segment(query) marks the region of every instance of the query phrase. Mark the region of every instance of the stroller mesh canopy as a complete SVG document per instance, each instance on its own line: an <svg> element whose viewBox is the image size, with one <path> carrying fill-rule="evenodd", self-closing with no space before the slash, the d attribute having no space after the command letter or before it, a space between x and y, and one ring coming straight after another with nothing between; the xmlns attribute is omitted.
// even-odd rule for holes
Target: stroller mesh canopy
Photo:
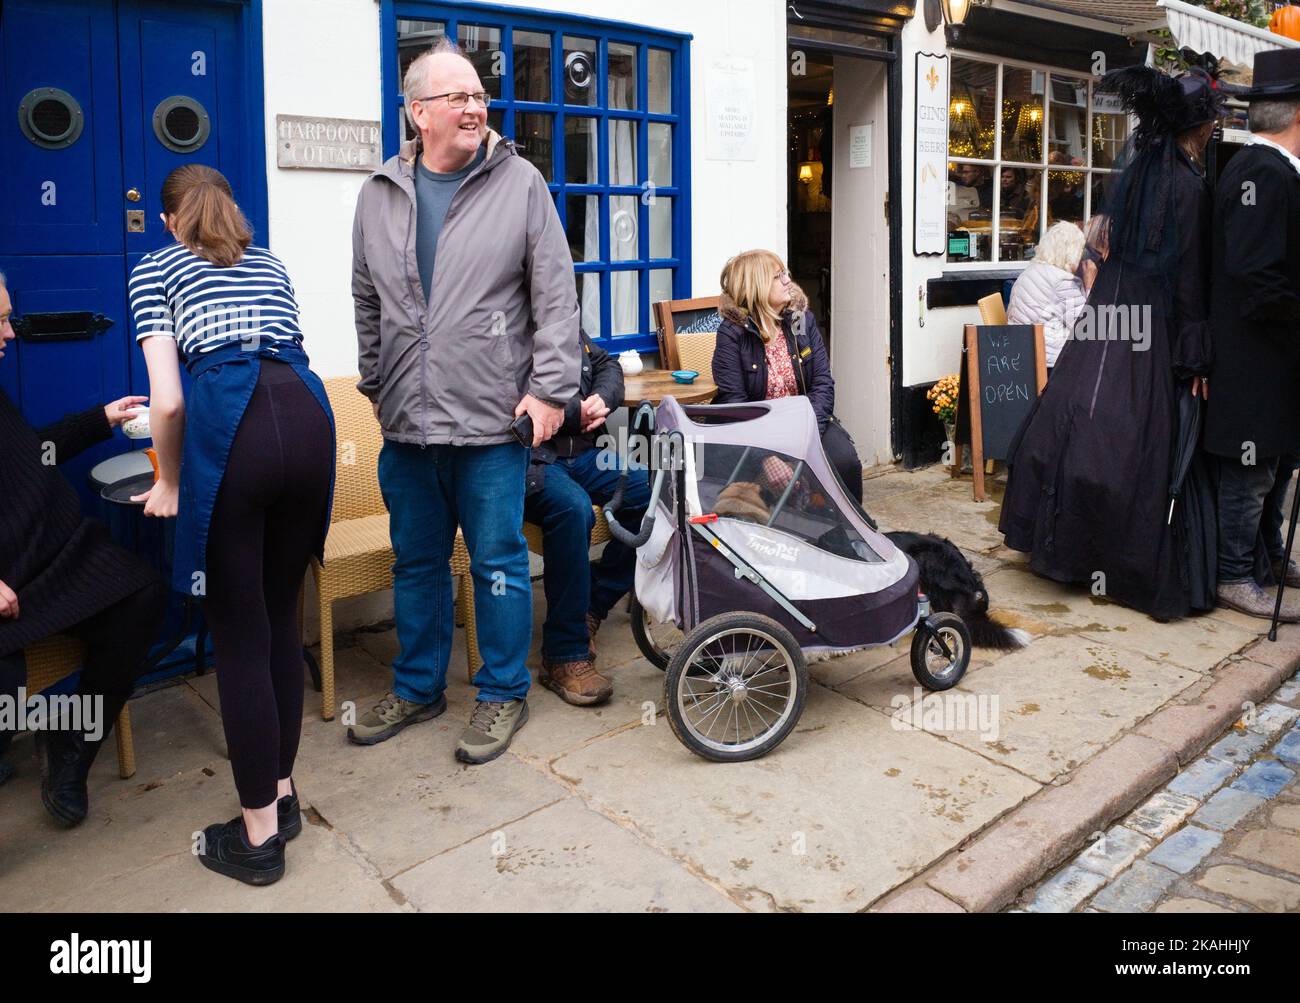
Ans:
<svg viewBox="0 0 1300 1003"><path fill-rule="evenodd" d="M760 403L684 408L671 398L657 410L659 434L681 433L685 441L689 499L690 515L717 515L709 530L793 603L849 602L848 606L821 607L821 614L856 619L855 608L868 621L873 604L862 599L907 591L915 576L910 560L870 524L825 457L815 414L807 398L800 397ZM638 568L638 595L653 594L658 608L678 612L678 601L667 602L668 566L655 570L667 541L663 531ZM864 621L860 643L877 643L894 638L881 636ZM732 607L741 609L751 586L745 585ZM665 505L660 521L672 524L672 516Z"/></svg>

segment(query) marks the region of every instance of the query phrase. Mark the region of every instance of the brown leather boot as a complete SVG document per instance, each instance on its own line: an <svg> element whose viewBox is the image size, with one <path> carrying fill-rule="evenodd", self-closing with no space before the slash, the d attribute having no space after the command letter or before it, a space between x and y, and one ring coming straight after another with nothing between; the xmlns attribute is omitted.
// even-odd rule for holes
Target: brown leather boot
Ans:
<svg viewBox="0 0 1300 1003"><path fill-rule="evenodd" d="M613 684L597 672L591 660L555 664L544 664L540 679L541 684L554 692L570 705L584 707L597 705L607 701L613 696Z"/></svg>
<svg viewBox="0 0 1300 1003"><path fill-rule="evenodd" d="M589 637L589 659L594 662L597 657L597 653L595 641L603 621L596 617L594 613L589 612L586 617L586 621Z"/></svg>

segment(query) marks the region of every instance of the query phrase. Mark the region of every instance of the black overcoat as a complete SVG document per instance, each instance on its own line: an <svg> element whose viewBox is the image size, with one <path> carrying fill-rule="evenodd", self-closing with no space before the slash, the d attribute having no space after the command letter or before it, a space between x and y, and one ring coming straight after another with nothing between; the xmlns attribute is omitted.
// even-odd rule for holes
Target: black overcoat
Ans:
<svg viewBox="0 0 1300 1003"><path fill-rule="evenodd" d="M1164 620L1213 607L1215 546L1212 491L1198 462L1171 525L1170 495L1175 447L1178 437L1178 395L1190 393L1190 377L1208 374L1212 360L1208 296L1210 191L1199 171L1180 153L1174 157L1171 184L1174 252L1164 270L1143 269L1115 254L1104 262L1073 338L1067 342L1044 393L1013 443L1000 527L1009 547L1031 554L1031 570L1053 580L1098 587L1098 592ZM1131 340L1084 340L1097 334L1104 308L1135 308L1145 328L1146 351L1134 328Z"/></svg>
<svg viewBox="0 0 1300 1003"><path fill-rule="evenodd" d="M4 498L0 519L0 578L18 595L20 614L17 619L0 619L0 657L11 654L53 634L60 633L158 581L158 576L144 561L111 543L104 525L83 517L79 497L56 467L110 436L111 430L102 407L71 416L39 432L29 426L6 395L0 391L0 494Z"/></svg>
<svg viewBox="0 0 1300 1003"><path fill-rule="evenodd" d="M1225 169L1216 196L1216 232L1213 244L1212 300L1215 355L1204 447L1215 456L1241 459L1253 444L1256 459L1271 459L1300 448L1300 393L1296 390L1300 369L1300 175L1280 151L1254 144L1237 153Z"/></svg>

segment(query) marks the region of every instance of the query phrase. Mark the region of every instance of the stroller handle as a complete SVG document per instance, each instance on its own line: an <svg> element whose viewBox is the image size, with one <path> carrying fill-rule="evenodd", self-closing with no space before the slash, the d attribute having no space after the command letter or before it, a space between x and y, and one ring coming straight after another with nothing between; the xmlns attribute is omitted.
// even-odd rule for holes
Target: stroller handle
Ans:
<svg viewBox="0 0 1300 1003"><path fill-rule="evenodd" d="M646 455L650 457L651 467L657 471L651 500L639 531L634 533L626 529L617 521L616 516L623 506L630 475L630 457L621 474L616 491L610 501L603 509L612 538L633 549L638 549L647 543L654 529L656 507L662 490L662 472L658 470L653 443L655 428L655 410L651 403L643 401L637 409L632 420L629 435L629 453L635 453L635 443L639 439L644 441Z"/></svg>

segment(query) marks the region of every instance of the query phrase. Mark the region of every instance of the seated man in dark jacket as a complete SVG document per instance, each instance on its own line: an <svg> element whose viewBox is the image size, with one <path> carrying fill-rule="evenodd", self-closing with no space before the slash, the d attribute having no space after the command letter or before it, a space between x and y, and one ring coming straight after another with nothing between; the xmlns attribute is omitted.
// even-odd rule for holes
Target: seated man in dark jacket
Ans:
<svg viewBox="0 0 1300 1003"><path fill-rule="evenodd" d="M565 423L555 438L532 452L525 503L525 520L543 528L547 617L543 629L543 669L540 682L573 706L594 706L612 697L613 683L595 671L595 635L609 612L634 586L636 553L617 541L610 541L598 561L589 565L590 538L595 522L594 505L607 505L617 488L622 469L616 453L601 446L607 415L624 404L624 377L617 360L592 342L583 331L580 391L566 407ZM619 521L629 529L638 529L649 503L648 474L643 470L632 469Z"/></svg>
<svg viewBox="0 0 1300 1003"><path fill-rule="evenodd" d="M38 433L27 424L5 394L0 391L0 484L3 488L4 515L0 520L0 753L14 737L8 722L16 722L19 692L25 681L24 648L58 633L72 634L86 643L87 651L77 694L82 699L80 722L46 721L36 733L38 753L42 758L42 799L48 811L65 826L80 824L88 814L87 776L98 751L121 710L162 621L168 593L157 575L142 561L111 543L103 526L83 518L77 493L55 467L112 435L112 429L133 417L130 408L146 399L133 396L68 418ZM0 275L0 360L15 335L10 320L12 305ZM11 772L0 764L0 782Z"/></svg>

